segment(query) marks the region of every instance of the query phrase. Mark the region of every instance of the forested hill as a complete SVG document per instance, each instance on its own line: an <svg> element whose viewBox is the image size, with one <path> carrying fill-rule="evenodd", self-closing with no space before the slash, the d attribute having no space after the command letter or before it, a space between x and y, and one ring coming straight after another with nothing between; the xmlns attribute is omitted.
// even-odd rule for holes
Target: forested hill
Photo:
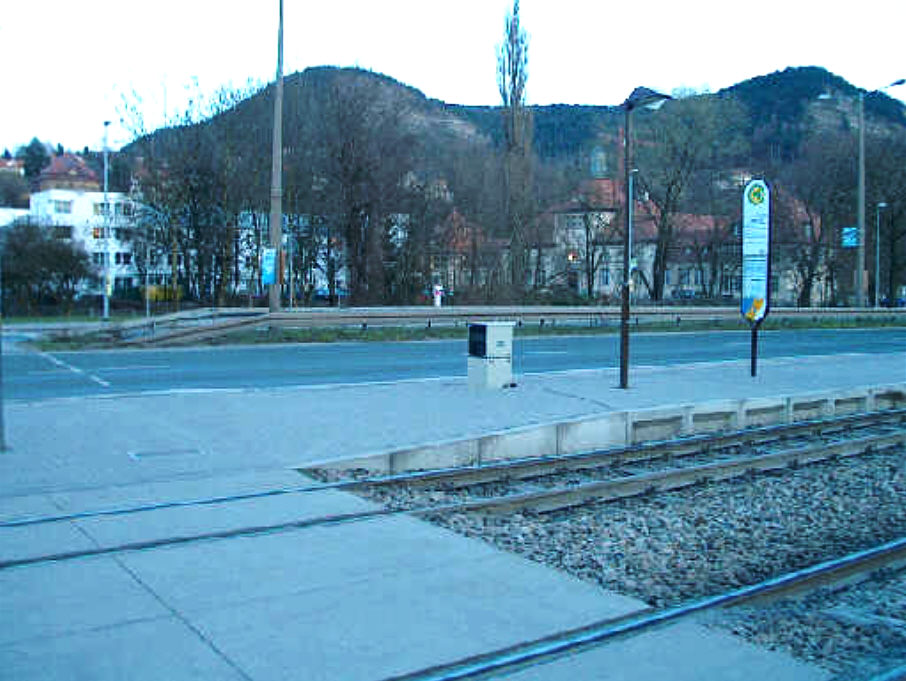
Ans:
<svg viewBox="0 0 906 681"><path fill-rule="evenodd" d="M759 157L771 153L771 145L785 157L793 155L807 132L818 125L835 125L844 131L857 127L855 106L860 90L842 78L820 67L797 67L749 79L715 93L711 97L734 97L744 105L749 115L754 154ZM543 158L573 156L587 150L602 133L613 139L624 117L619 106L552 105L530 107L533 113L535 150ZM899 101L879 92L865 94L865 117L882 125L898 125L906 127L906 107ZM464 118L497 143L501 142L500 108L446 105L448 111ZM825 115L817 116L811 115L817 109L824 109Z"/></svg>
<svg viewBox="0 0 906 681"><path fill-rule="evenodd" d="M404 110L425 158L442 155L442 150L477 141L496 147L503 141L500 107L461 106L427 98L421 92L387 76L359 69L317 67L287 76L285 83L284 138L287 145L306 146L315 132L311 121L324 115L324 102L331 92L354 81L365 82L382 106ZM742 103L748 113L753 163L770 158L792 159L808 131L821 127L849 131L857 127L859 89L842 78L819 67L797 67L753 78L705 97L717 98L734 97ZM535 151L543 160L585 159L594 147L612 145L624 118L619 106L553 105L532 107ZM269 150L267 143L272 117L271 90L271 86L217 115L207 123L215 127L228 120L256 133L256 148ZM870 127L906 126L906 106L884 94L874 92L865 96L865 111ZM181 127L151 134L178 145Z"/></svg>

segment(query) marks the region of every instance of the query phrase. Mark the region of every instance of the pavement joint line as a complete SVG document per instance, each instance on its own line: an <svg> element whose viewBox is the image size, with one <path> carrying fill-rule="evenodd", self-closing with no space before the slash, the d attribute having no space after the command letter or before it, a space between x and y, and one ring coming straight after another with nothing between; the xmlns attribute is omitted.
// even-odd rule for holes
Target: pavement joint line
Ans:
<svg viewBox="0 0 906 681"><path fill-rule="evenodd" d="M199 639L212 652L247 681L253 681L252 677L237 663L231 658L182 613L164 599L132 569L121 560L119 556L113 556L114 562L141 588L146 592Z"/></svg>
<svg viewBox="0 0 906 681"><path fill-rule="evenodd" d="M132 617L117 621L74 629L51 633L44 633L32 634L26 637L20 638L0 644L0 649L33 642L63 639L83 633L97 633L115 630L125 626L162 621L172 618L170 614L158 614L160 615Z"/></svg>
<svg viewBox="0 0 906 681"><path fill-rule="evenodd" d="M560 390L544 386L543 391L560 397L564 397L589 403L601 408L611 410L615 409L614 405L593 398L571 393L564 390Z"/></svg>

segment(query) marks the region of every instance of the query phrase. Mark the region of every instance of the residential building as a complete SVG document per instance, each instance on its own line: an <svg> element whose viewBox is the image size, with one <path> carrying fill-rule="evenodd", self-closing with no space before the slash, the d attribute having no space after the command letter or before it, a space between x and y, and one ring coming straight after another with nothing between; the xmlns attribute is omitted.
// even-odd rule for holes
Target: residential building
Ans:
<svg viewBox="0 0 906 681"><path fill-rule="evenodd" d="M39 191L31 194L28 218L52 228L54 236L81 245L90 256L99 275L108 274L114 291L125 291L139 285L137 273L129 240L129 233L134 227L134 205L127 195L119 192L102 192L96 173L79 156L65 154L55 157L40 175L38 181Z"/></svg>

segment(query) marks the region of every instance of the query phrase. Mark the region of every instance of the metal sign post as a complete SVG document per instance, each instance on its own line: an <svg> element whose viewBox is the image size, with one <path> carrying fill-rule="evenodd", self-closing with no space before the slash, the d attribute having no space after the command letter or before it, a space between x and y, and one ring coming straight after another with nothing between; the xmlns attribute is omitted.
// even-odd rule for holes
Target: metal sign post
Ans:
<svg viewBox="0 0 906 681"><path fill-rule="evenodd" d="M768 314L770 295L770 189L764 180L752 180L745 187L743 197L742 262L743 274L742 283L741 314L751 325L751 376L755 377L757 373L757 335L758 327Z"/></svg>

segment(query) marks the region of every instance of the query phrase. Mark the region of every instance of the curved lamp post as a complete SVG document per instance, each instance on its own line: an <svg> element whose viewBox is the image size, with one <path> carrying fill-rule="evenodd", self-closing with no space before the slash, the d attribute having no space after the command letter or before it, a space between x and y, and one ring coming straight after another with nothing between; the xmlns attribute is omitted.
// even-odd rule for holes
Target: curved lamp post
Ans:
<svg viewBox="0 0 906 681"><path fill-rule="evenodd" d="M859 239L856 272L856 303L858 307L864 307L866 303L866 291L865 262L866 258L865 247L865 237L866 233L865 220L865 187L866 183L865 174L865 122L864 103L866 92L859 92L859 145L858 178L858 235ZM905 84L906 79L899 79L886 86L872 91L866 94L880 93L889 88Z"/></svg>
<svg viewBox="0 0 906 681"><path fill-rule="evenodd" d="M631 115L634 110L640 107L656 108L672 97L644 87L636 87L622 105L625 113L624 138L624 159L626 211L623 244L623 279L621 289L620 363L620 389L628 389L629 355L630 287L631 274L630 270L631 260L633 197L631 187L633 167L632 162L632 152Z"/></svg>
<svg viewBox="0 0 906 681"><path fill-rule="evenodd" d="M275 281L268 288L269 312L279 312L281 307L281 283L278 263L280 263L282 244L282 127L283 92L283 0L279 0L278 55L274 103L274 119L272 143L272 170L270 200L269 240L277 255L275 266Z"/></svg>

